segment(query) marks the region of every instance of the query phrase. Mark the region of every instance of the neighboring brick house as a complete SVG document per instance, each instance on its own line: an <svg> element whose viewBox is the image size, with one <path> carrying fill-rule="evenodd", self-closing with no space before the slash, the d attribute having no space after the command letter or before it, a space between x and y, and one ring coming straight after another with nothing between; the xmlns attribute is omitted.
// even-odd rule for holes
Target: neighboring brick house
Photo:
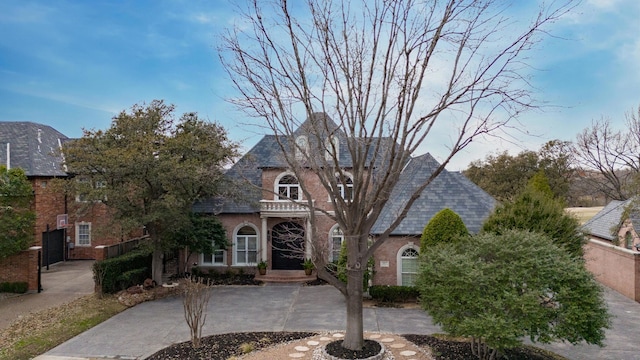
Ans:
<svg viewBox="0 0 640 360"><path fill-rule="evenodd" d="M595 275L597 280L636 301L640 301L640 212L633 210L637 206L637 199L632 199L625 201L612 201L582 226L582 229L589 238L585 248L586 267Z"/></svg>
<svg viewBox="0 0 640 360"><path fill-rule="evenodd" d="M298 234L297 247L303 248L308 258L311 254L310 246L305 245L305 230L308 226L308 208L280 197L279 193L302 200L302 192L299 187L299 182L282 159L276 136L267 134L226 173L231 179L245 179L264 191L246 191L249 201L242 202L224 201L205 201L194 205L194 211L216 214L226 228L230 246L225 250L218 250L212 255L199 255L190 259L190 263L197 263L201 269L213 269L219 271L236 268L251 271L259 260L267 260L269 271L277 270L294 272L302 269L301 260L291 256L285 244L281 234L294 232ZM476 233L497 202L493 198L459 173L449 172L445 170L426 188L407 216L388 240L374 253L375 267L374 284L411 284L416 275L420 236L424 227L438 211L448 207L459 214L469 230ZM383 231L394 218L398 208L410 195L439 165L430 154L412 158L404 168L401 178L373 229L372 237ZM337 260L343 236L336 223L321 214L317 216L317 233L327 239L328 256L330 261ZM309 186L316 207L332 211L331 203L325 190L320 184ZM348 173L350 162L347 151L337 154ZM299 130L294 133L295 141L307 141ZM343 139L339 139L336 149L345 148ZM348 192L351 184L343 185L343 192ZM316 179L315 175L310 173L308 179Z"/></svg>
<svg viewBox="0 0 640 360"><path fill-rule="evenodd" d="M64 170L60 150L63 143L70 139L50 126L29 122L0 122L0 162L10 168L22 168L33 186L34 196L33 206L36 214L36 221L32 245L42 252L43 265L69 259L94 259L94 246L114 244L121 240L120 234L101 234L97 239L94 235L96 226L108 219L106 206L99 203L95 204L82 214L77 213L81 199L69 198L52 186L52 180L57 179L67 180L71 179ZM17 259L26 256L18 254L15 258L0 262L0 281L24 281L15 279L23 278L27 275L12 275L10 279L3 279L4 274L31 274L31 270L17 269L17 265L25 262ZM59 228L59 216L67 214L66 227Z"/></svg>

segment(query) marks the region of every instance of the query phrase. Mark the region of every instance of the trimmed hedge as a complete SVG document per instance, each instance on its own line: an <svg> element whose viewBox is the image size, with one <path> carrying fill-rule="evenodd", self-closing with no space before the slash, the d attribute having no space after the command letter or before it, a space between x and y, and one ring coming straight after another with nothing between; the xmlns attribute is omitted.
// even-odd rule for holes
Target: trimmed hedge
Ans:
<svg viewBox="0 0 640 360"><path fill-rule="evenodd" d="M28 289L28 283L26 282L2 282L4 283L0 283L0 292L13 293L20 293L18 294L26 293Z"/></svg>
<svg viewBox="0 0 640 360"><path fill-rule="evenodd" d="M410 300L417 300L419 293L418 289L413 286L382 285L374 285L369 288L369 293L372 298L373 299L380 302L406 302Z"/></svg>
<svg viewBox="0 0 640 360"><path fill-rule="evenodd" d="M147 278L151 277L152 249L140 249L119 256L94 263L93 269L94 279L95 283L100 286L103 293L114 293L134 285L140 284Z"/></svg>

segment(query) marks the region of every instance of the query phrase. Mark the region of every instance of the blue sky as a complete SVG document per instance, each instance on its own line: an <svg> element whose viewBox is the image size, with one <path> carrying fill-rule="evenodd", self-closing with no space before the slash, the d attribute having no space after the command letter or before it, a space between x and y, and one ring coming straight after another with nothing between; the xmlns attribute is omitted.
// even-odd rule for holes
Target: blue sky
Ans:
<svg viewBox="0 0 640 360"><path fill-rule="evenodd" d="M260 129L243 126L248 120L223 100L231 94L232 88L219 63L216 48L220 32L232 23L235 13L227 0L204 0L126 1L5 0L0 2L0 121L29 121L50 125L69 137L81 137L83 129L107 129L113 116L137 103L160 99L176 105L178 114L195 110L201 117L220 123L227 128L232 139L249 149L264 135ZM529 62L537 99L550 105L539 111L526 113L515 125L521 131L511 131L512 140L486 139L474 143L450 162L449 170L462 170L473 160L484 158L486 154L507 150L514 154L524 149L536 150L550 139L571 140L594 119L608 116L616 127L623 128L625 114L640 106L640 2L636 0L584 0L575 10L551 28L554 37L545 39L531 55ZM424 148L438 158L445 154L437 143ZM523 8L522 19L531 17Z"/></svg>

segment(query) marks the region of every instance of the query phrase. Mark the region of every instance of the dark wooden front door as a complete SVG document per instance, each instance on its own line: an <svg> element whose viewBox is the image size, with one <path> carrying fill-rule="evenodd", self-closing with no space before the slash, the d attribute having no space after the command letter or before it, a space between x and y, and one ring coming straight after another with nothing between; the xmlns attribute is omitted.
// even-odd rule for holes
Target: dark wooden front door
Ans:
<svg viewBox="0 0 640 360"><path fill-rule="evenodd" d="M272 269L279 270L299 270L303 269L302 265L304 254L305 234L302 226L293 222L284 222L274 226L272 230Z"/></svg>

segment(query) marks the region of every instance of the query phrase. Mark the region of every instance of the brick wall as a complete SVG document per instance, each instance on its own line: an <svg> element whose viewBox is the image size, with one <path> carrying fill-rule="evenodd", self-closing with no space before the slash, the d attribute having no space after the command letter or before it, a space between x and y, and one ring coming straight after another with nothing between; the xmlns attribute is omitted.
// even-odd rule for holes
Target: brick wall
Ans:
<svg viewBox="0 0 640 360"><path fill-rule="evenodd" d="M35 195L34 200L34 209L36 213L36 221L33 245L42 246L42 233L45 233L48 224L50 229L56 229L57 215L65 213L65 196L58 191L52 183L53 179L49 177L36 177L30 178Z"/></svg>
<svg viewBox="0 0 640 360"><path fill-rule="evenodd" d="M373 280L373 285L398 285L398 252L404 247L411 244L419 249L420 243L418 237L391 237L381 245L374 253L375 265L375 272Z"/></svg>
<svg viewBox="0 0 640 360"><path fill-rule="evenodd" d="M41 250L40 246L34 246L13 256L0 260L0 282L28 282L28 291L37 291L38 289L37 283L38 269L38 255Z"/></svg>
<svg viewBox="0 0 640 360"><path fill-rule="evenodd" d="M598 281L607 286L636 301L640 301L640 253L636 251L626 249L612 244L608 242L595 239L590 239L585 246L585 256L587 269L592 272Z"/></svg>

